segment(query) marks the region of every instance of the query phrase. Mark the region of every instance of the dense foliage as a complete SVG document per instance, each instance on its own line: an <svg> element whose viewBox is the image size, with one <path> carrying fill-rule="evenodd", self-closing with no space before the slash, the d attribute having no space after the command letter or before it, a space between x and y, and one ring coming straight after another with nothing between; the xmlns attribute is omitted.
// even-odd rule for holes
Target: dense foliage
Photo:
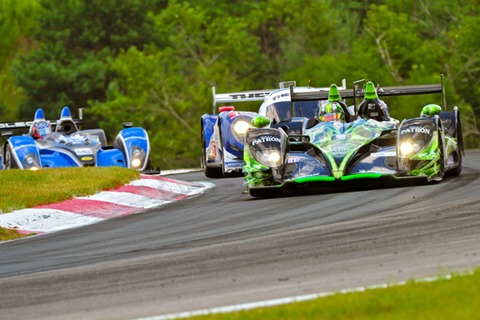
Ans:
<svg viewBox="0 0 480 320"><path fill-rule="evenodd" d="M17 108L17 117L30 118L37 106L45 107L48 116L66 104L72 107L88 107L87 116L99 122L110 136L120 129L122 122L130 121L147 129L154 149L153 163L163 168L198 166L200 154L200 115L212 112L211 86L215 86L218 92L271 88L276 88L279 81L296 80L298 85L306 85L310 78L313 86L327 86L346 77L349 87L353 81L364 78L385 85L439 83L441 73L445 74L448 106L458 105L461 111L464 133L469 147L479 147L480 102L480 1L436 0L409 1L405 0L364 0L360 1L332 0L267 0L261 1L161 0L38 0L41 8L35 11L37 19L28 23L34 28L33 39L29 40L30 33L17 33L16 42L32 42L30 53L19 53L13 64L12 72L25 97ZM399 119L418 115L422 106L430 102L441 104L441 96L394 97L388 100L391 115ZM237 109L255 110L259 105L238 105ZM22 0L33 7L34 1ZM3 91L0 100L6 96Z"/></svg>

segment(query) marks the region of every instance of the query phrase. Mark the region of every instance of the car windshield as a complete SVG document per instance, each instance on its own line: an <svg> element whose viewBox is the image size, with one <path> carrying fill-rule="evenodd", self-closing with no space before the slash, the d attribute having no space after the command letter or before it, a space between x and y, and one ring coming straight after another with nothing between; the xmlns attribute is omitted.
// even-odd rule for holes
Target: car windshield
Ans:
<svg viewBox="0 0 480 320"><path fill-rule="evenodd" d="M62 133L54 132L56 133L54 133L47 137L47 140L53 140L57 143L69 145L69 146L76 145L83 145L83 144L87 145L92 143L90 135L86 133L80 132L70 135L66 135Z"/></svg>
<svg viewBox="0 0 480 320"><path fill-rule="evenodd" d="M270 119L274 119L274 123L277 123L291 121L292 117L291 110L291 103L288 101L283 101L281 102L274 103L266 107L266 117ZM295 117L317 118L319 112L320 106L327 102L323 101L303 101L301 102L295 102Z"/></svg>

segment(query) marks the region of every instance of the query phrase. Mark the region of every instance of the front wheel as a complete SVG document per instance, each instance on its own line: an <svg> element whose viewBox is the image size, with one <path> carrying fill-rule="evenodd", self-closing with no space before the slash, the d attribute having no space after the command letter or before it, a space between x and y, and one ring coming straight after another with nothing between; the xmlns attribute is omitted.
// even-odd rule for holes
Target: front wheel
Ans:
<svg viewBox="0 0 480 320"><path fill-rule="evenodd" d="M7 143L6 147L5 154L3 161L3 166L4 170L8 170L10 169L17 168L13 159L12 152L9 145Z"/></svg>
<svg viewBox="0 0 480 320"><path fill-rule="evenodd" d="M459 176L461 174L462 170L462 155L464 147L463 146L463 141L460 123L458 123L457 126L457 139L458 143L457 150L457 163L458 163L457 167L456 167L450 171L451 175L455 176Z"/></svg>

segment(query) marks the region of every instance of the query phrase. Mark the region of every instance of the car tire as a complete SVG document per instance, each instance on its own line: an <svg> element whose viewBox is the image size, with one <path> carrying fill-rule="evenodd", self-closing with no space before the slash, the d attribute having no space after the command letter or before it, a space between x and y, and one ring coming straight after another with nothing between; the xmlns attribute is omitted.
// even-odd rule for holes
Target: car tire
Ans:
<svg viewBox="0 0 480 320"><path fill-rule="evenodd" d="M459 137L461 136L461 131L460 133L461 127L457 124L457 140L459 144L457 147L457 162L458 164L454 169L450 170L450 174L453 176L458 176L461 174L462 170L462 166L463 154L462 156L463 150L463 140L458 138Z"/></svg>
<svg viewBox="0 0 480 320"><path fill-rule="evenodd" d="M438 177L439 180L443 180L443 179L445 175L445 160L444 145L444 141L442 138L442 134L440 130L438 131L439 139L440 158L439 161L440 169Z"/></svg>
<svg viewBox="0 0 480 320"><path fill-rule="evenodd" d="M222 168L210 167L207 165L206 160L206 147L205 134L203 126L202 127L202 135L201 139L202 143L202 158L201 162L204 169L204 173L206 177L211 178L219 178L223 176L222 172Z"/></svg>
<svg viewBox="0 0 480 320"><path fill-rule="evenodd" d="M3 158L3 169L6 170L17 168L15 161L13 159L12 152L10 147L9 144L7 144L5 150L5 154Z"/></svg>

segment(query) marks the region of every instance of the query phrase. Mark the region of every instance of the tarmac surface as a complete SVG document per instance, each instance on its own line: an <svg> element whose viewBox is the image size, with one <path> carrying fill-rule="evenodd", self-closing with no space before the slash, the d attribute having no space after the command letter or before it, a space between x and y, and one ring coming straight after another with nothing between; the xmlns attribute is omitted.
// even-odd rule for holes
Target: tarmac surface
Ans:
<svg viewBox="0 0 480 320"><path fill-rule="evenodd" d="M454 271L462 272L480 266L480 150L466 152L463 173L458 177L447 177L442 183L379 189L360 187L354 189L314 192L290 192L283 198L255 199L246 193L242 178L206 179L201 172L176 175L171 177L185 181L209 181L217 185L204 194L140 213L107 220L99 223L0 244L0 308L3 319L130 319L350 288L431 276Z"/></svg>

